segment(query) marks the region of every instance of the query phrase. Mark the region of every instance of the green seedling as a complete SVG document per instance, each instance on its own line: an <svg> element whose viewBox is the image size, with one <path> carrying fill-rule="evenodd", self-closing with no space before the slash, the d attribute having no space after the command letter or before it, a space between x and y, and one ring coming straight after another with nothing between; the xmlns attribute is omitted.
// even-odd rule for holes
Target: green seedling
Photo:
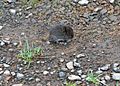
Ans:
<svg viewBox="0 0 120 86"><path fill-rule="evenodd" d="M98 86L100 83L99 76L95 74L91 71L89 72L88 73L86 79L88 82L92 82L92 83L96 85L94 86Z"/></svg>
<svg viewBox="0 0 120 86"><path fill-rule="evenodd" d="M33 7L38 3L41 1L39 0L20 0L23 4L28 5Z"/></svg>
<svg viewBox="0 0 120 86"><path fill-rule="evenodd" d="M66 86L76 86L76 84L72 82L66 82Z"/></svg>
<svg viewBox="0 0 120 86"><path fill-rule="evenodd" d="M28 67L29 67L35 56L40 55L42 53L42 49L38 47L34 48L32 46L32 49L29 45L28 40L25 40L25 42L23 50L21 50L19 54L16 56L18 57L25 61L26 62L28 62Z"/></svg>

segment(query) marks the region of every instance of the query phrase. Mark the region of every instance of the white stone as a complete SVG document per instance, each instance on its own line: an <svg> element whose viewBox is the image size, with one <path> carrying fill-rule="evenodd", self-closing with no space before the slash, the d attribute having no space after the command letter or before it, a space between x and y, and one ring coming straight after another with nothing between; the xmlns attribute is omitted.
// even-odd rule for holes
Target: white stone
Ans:
<svg viewBox="0 0 120 86"><path fill-rule="evenodd" d="M110 64L107 64L99 69L103 70L101 71L106 71L110 68Z"/></svg>
<svg viewBox="0 0 120 86"><path fill-rule="evenodd" d="M120 73L112 73L112 79L116 80L120 80Z"/></svg>
<svg viewBox="0 0 120 86"><path fill-rule="evenodd" d="M36 78L35 81L38 82L40 81L40 78Z"/></svg>
<svg viewBox="0 0 120 86"><path fill-rule="evenodd" d="M0 46L4 46L5 44L5 42L1 41L0 44Z"/></svg>
<svg viewBox="0 0 120 86"><path fill-rule="evenodd" d="M16 10L15 9L11 9L9 10L12 14L16 14Z"/></svg>
<svg viewBox="0 0 120 86"><path fill-rule="evenodd" d="M48 71L44 71L43 74L46 75L50 72Z"/></svg>
<svg viewBox="0 0 120 86"><path fill-rule="evenodd" d="M15 72L11 72L12 76L15 76Z"/></svg>
<svg viewBox="0 0 120 86"><path fill-rule="evenodd" d="M71 61L67 63L66 64L67 68L71 70L72 69L74 69L73 64L73 62Z"/></svg>
<svg viewBox="0 0 120 86"><path fill-rule="evenodd" d="M2 30L3 26L0 26L0 30Z"/></svg>
<svg viewBox="0 0 120 86"><path fill-rule="evenodd" d="M115 0L109 0L110 3L114 3Z"/></svg>
<svg viewBox="0 0 120 86"><path fill-rule="evenodd" d="M17 78L20 79L24 78L24 75L20 73L17 73Z"/></svg>
<svg viewBox="0 0 120 86"><path fill-rule="evenodd" d="M3 63L4 67L8 68L9 67L11 66L5 63L4 64Z"/></svg>
<svg viewBox="0 0 120 86"><path fill-rule="evenodd" d="M4 73L4 75L11 75L10 71L9 70L5 70Z"/></svg>
<svg viewBox="0 0 120 86"><path fill-rule="evenodd" d="M108 75L105 75L104 77L106 81L108 81L112 78Z"/></svg>
<svg viewBox="0 0 120 86"><path fill-rule="evenodd" d="M23 86L23 84L14 84L11 86Z"/></svg>
<svg viewBox="0 0 120 86"><path fill-rule="evenodd" d="M78 70L77 72L80 76L82 74L82 70Z"/></svg>
<svg viewBox="0 0 120 86"><path fill-rule="evenodd" d="M78 54L76 57L78 58L85 57L85 54Z"/></svg>
<svg viewBox="0 0 120 86"><path fill-rule="evenodd" d="M78 3L81 5L86 5L90 2L87 0L80 0Z"/></svg>
<svg viewBox="0 0 120 86"><path fill-rule="evenodd" d="M79 76L75 75L71 75L67 77L69 78L68 79L72 81L75 80L81 80L81 78Z"/></svg>

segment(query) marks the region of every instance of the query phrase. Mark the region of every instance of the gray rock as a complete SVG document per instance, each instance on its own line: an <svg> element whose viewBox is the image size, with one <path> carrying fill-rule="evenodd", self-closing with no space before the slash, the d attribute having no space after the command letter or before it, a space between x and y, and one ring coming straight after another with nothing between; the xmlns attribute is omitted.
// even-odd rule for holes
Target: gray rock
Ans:
<svg viewBox="0 0 120 86"><path fill-rule="evenodd" d="M85 54L79 54L75 57L80 58L85 57Z"/></svg>
<svg viewBox="0 0 120 86"><path fill-rule="evenodd" d="M17 73L17 78L19 79L23 79L24 78L24 74L20 73Z"/></svg>
<svg viewBox="0 0 120 86"><path fill-rule="evenodd" d="M80 75L82 74L82 70L78 70L77 72L79 76Z"/></svg>
<svg viewBox="0 0 120 86"><path fill-rule="evenodd" d="M5 42L1 41L0 42L0 46L4 46L5 44Z"/></svg>
<svg viewBox="0 0 120 86"><path fill-rule="evenodd" d="M6 68L10 67L11 66L5 63L2 65Z"/></svg>
<svg viewBox="0 0 120 86"><path fill-rule="evenodd" d="M23 84L14 84L11 86L23 86Z"/></svg>
<svg viewBox="0 0 120 86"><path fill-rule="evenodd" d="M35 81L38 82L40 81L40 78L36 78Z"/></svg>
<svg viewBox="0 0 120 86"><path fill-rule="evenodd" d="M109 0L110 3L114 3L116 1L114 0Z"/></svg>
<svg viewBox="0 0 120 86"><path fill-rule="evenodd" d="M74 62L73 66L74 64L74 67L80 68L81 67L80 63L76 62Z"/></svg>
<svg viewBox="0 0 120 86"><path fill-rule="evenodd" d="M80 0L78 3L81 5L86 5L90 2L87 0Z"/></svg>
<svg viewBox="0 0 120 86"><path fill-rule="evenodd" d="M70 75L69 74L68 79L72 81L77 80L82 80L80 79L82 78L77 75Z"/></svg>
<svg viewBox="0 0 120 86"><path fill-rule="evenodd" d="M9 70L5 70L4 73L4 75L11 75L10 71Z"/></svg>
<svg viewBox="0 0 120 86"><path fill-rule="evenodd" d="M116 21L117 20L117 16L111 15L110 14L109 19L112 21Z"/></svg>
<svg viewBox="0 0 120 86"><path fill-rule="evenodd" d="M16 14L16 10L15 9L11 9L9 10L11 14L15 15Z"/></svg>
<svg viewBox="0 0 120 86"><path fill-rule="evenodd" d="M17 74L15 72L11 72L11 75L14 76Z"/></svg>
<svg viewBox="0 0 120 86"><path fill-rule="evenodd" d="M110 66L110 64L107 64L99 69L103 70L101 71L105 71L109 70Z"/></svg>
<svg viewBox="0 0 120 86"><path fill-rule="evenodd" d="M3 26L0 26L0 30L4 29L3 28Z"/></svg>
<svg viewBox="0 0 120 86"><path fill-rule="evenodd" d="M107 13L107 10L105 9L103 9L99 12L103 15Z"/></svg>
<svg viewBox="0 0 120 86"><path fill-rule="evenodd" d="M116 80L120 80L120 73L112 73L112 79Z"/></svg>
<svg viewBox="0 0 120 86"><path fill-rule="evenodd" d="M66 75L67 74L63 71L60 71L58 74L59 78L64 79Z"/></svg>
<svg viewBox="0 0 120 86"><path fill-rule="evenodd" d="M108 81L112 78L108 75L105 75L104 77L106 81Z"/></svg>
<svg viewBox="0 0 120 86"><path fill-rule="evenodd" d="M74 3L78 3L79 0L73 0Z"/></svg>
<svg viewBox="0 0 120 86"><path fill-rule="evenodd" d="M117 73L120 73L120 64L118 63L114 63L113 66L113 71Z"/></svg>
<svg viewBox="0 0 120 86"><path fill-rule="evenodd" d="M66 62L66 67L71 70L72 69L74 69L73 62L71 61L67 63Z"/></svg>
<svg viewBox="0 0 120 86"><path fill-rule="evenodd" d="M45 75L49 74L49 71L43 71L43 75Z"/></svg>

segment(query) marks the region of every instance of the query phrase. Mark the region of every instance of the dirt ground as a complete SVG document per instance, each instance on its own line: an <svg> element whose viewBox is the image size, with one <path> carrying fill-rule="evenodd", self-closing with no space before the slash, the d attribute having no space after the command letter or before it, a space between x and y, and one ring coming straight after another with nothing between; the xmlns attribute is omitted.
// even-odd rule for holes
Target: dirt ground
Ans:
<svg viewBox="0 0 120 86"><path fill-rule="evenodd" d="M101 3L106 0L100 1L102 0L98 1L101 6L106 9L109 10L99 18L98 19L99 14L94 15L95 19L96 20L91 20L87 21L85 20L87 19L82 16L84 13L92 13L94 9L95 8L91 6L94 2L86 6L73 5L69 2L64 0L59 2L59 4L55 5L51 5L51 3L49 0L45 0L40 2L37 6L37 7L26 10L24 6L19 3L13 4L4 4L3 9L4 7L4 11L2 17L0 17L0 25L1 25L5 26L0 31L0 40L7 38L10 38L11 43L12 42L17 42L20 44L16 47L12 46L13 45L8 45L1 47L0 48L0 57L1 61L5 56L5 63L7 63L11 65L9 69L16 72L21 70L17 70L16 68L21 65L22 69L22 73L27 77L29 77L33 76L34 78L39 77L40 80L39 83L34 80L29 81L26 78L22 80L17 80L17 79L13 77L8 81L6 83L6 80L1 81L2 85L0 86L11 86L16 83L24 83L25 86L63 86L63 81L65 80L60 80L58 76L58 71L65 67L65 64L70 61L76 58L75 55L82 53L83 53L87 56L84 58L79 58L78 60L81 64L81 65L85 75L89 69L93 69L95 71L101 66L107 64L120 63L120 7L118 6L113 7L110 3L101 4ZM52 44L48 44L48 36L50 28L55 25L61 23L59 22L64 22L64 24L66 24L72 27L74 31L74 37L70 43L64 46L65 45ZM34 59L32 64L30 68L28 69L23 65L23 61L17 58L16 57L16 56L19 52L20 49L22 49L24 40L25 40L24 36L21 36L22 32L26 35L28 39L30 44L34 43L36 47L37 46L41 47L43 51L41 56L36 57L36 59ZM45 70L53 71L57 71L52 75L49 75L45 76L42 72ZM9 11L8 13L9 9L16 9L18 14L12 15ZM118 18L114 21L109 20L109 15L114 15ZM112 81L108 83L108 86L115 86L114 83L116 82ZM61 63L60 60L61 58L65 60L65 61ZM31 13L33 14L27 18L25 17L30 14ZM12 47L13 51L9 51ZM64 56L60 54L64 52ZM19 9L23 9L20 12ZM40 61L40 63L35 63L39 61ZM20 16L19 13L20 13L22 14ZM112 69L108 71L110 72ZM39 71L38 73L35 71ZM42 63L43 60L44 63ZM88 85L91 86L93 85Z"/></svg>

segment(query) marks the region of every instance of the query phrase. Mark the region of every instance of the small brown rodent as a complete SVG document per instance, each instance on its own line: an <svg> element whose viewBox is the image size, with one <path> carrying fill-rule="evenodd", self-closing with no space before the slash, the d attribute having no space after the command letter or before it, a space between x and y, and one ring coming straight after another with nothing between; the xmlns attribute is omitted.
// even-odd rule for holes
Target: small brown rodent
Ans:
<svg viewBox="0 0 120 86"><path fill-rule="evenodd" d="M73 30L70 26L66 25L62 25L61 24L57 25L51 28L49 36L49 41L51 42L58 43L62 43L60 42L65 43L66 43L70 41L72 40L70 39L72 39L74 35Z"/></svg>

